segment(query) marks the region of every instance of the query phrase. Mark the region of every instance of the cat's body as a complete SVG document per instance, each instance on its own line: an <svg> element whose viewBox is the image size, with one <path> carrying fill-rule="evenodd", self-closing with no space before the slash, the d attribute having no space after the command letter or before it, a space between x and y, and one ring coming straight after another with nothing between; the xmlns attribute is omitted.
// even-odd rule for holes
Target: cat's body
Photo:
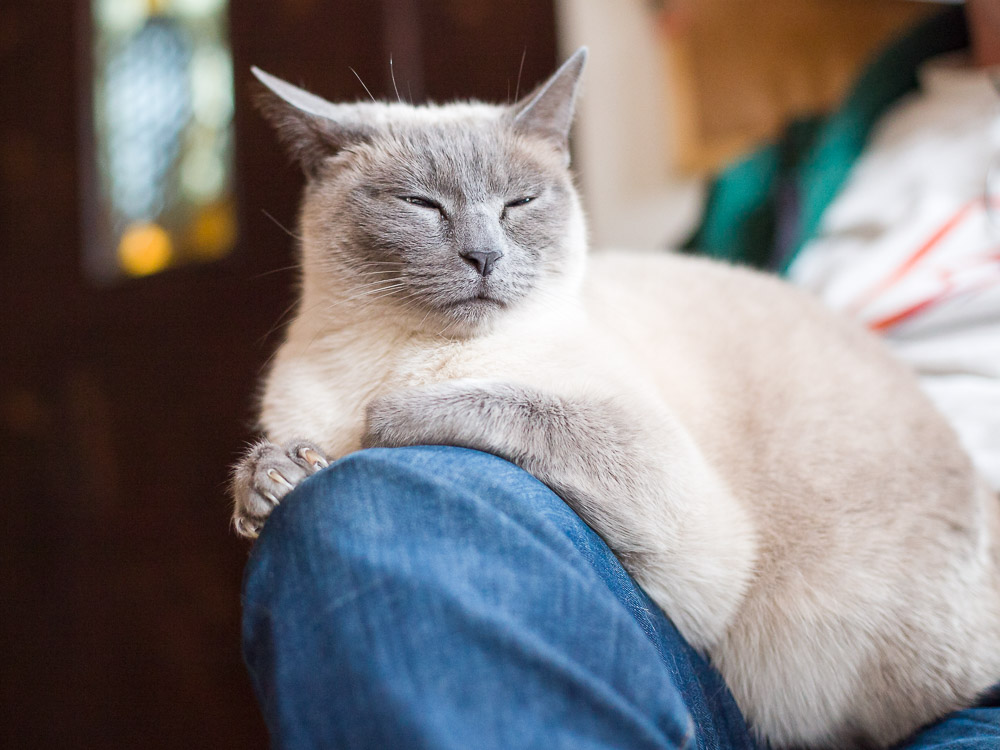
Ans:
<svg viewBox="0 0 1000 750"><path fill-rule="evenodd" d="M953 434L906 372L875 339L781 282L744 270L678 256L599 255L585 269L583 219L565 167L564 139L582 58L578 54L537 94L510 110L468 105L450 108L378 110L389 132L329 136L329 151L313 160L294 139L317 137L292 120L283 125L311 176L302 215L305 272L302 305L266 381L260 422L271 442L286 445L305 437L333 459L366 445L457 444L497 453L521 465L557 490L602 536L692 644L709 652L756 731L777 745L845 746L890 743L935 717L970 702L1000 676L1000 502L978 478ZM281 493L268 472L308 474L309 464L258 448L237 473L237 517L255 531ZM311 118L345 119L302 93L264 81ZM379 168L401 158L416 183L379 188L397 178ZM435 143L427 129L444 128L450 144ZM422 154L434 164L423 174L411 159Z"/></svg>

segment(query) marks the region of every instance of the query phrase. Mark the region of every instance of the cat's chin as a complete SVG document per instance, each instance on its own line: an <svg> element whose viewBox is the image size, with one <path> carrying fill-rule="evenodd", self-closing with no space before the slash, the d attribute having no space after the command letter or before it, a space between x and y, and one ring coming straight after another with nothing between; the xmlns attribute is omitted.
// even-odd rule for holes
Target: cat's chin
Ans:
<svg viewBox="0 0 1000 750"><path fill-rule="evenodd" d="M437 319L431 326L437 328L435 332L455 338L471 338L489 332L503 315L509 306L509 302L484 294L450 301L435 310Z"/></svg>
<svg viewBox="0 0 1000 750"><path fill-rule="evenodd" d="M488 314L492 311L501 310L507 307L507 303L503 300L485 294L481 294L476 296L458 300L448 303L442 308L446 311L458 311L462 314L470 314L477 315Z"/></svg>

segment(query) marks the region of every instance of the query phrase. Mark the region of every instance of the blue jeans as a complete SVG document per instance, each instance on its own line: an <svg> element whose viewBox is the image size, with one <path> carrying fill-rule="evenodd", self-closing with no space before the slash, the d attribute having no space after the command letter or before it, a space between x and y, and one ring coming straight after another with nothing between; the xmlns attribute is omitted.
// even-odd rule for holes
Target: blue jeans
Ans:
<svg viewBox="0 0 1000 750"><path fill-rule="evenodd" d="M753 748L757 746L720 675L683 640L667 618L632 581L600 538L545 486L515 466L491 455L459 448L419 447L357 452L307 480L276 509L253 550L244 581L244 654L275 748L603 748ZM962 711L907 748L1000 748L1000 708Z"/></svg>

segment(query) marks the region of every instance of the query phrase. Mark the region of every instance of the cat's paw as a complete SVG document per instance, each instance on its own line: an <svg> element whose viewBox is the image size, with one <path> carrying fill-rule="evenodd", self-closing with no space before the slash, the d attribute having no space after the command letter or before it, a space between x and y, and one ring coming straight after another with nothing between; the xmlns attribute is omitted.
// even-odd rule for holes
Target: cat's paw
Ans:
<svg viewBox="0 0 1000 750"><path fill-rule="evenodd" d="M231 489L234 503L233 514L233 526L238 534L247 538L257 538L267 517L280 501L305 478L327 466L329 462L321 449L307 441L295 441L284 447L264 439L249 448L243 457L235 466L232 473Z"/></svg>

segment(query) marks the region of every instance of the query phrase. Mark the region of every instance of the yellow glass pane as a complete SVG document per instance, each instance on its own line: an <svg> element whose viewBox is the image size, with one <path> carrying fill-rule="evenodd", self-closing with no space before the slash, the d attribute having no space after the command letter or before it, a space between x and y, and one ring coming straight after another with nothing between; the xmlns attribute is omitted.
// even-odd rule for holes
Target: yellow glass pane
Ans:
<svg viewBox="0 0 1000 750"><path fill-rule="evenodd" d="M173 244L169 234L161 227L155 224L134 224L124 231L118 245L118 258L121 268L128 274L134 276L143 276L158 272L169 266L173 258Z"/></svg>

